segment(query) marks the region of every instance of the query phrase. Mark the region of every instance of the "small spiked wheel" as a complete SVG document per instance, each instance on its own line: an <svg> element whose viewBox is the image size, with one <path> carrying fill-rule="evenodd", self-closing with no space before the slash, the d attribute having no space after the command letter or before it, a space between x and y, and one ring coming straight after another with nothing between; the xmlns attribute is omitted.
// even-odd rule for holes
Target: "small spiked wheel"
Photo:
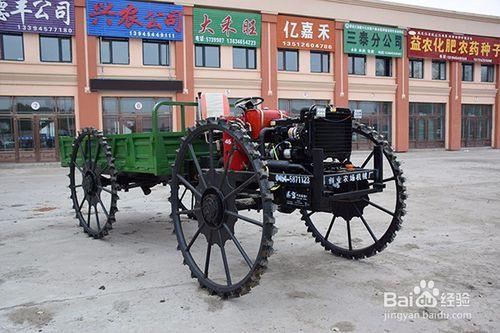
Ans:
<svg viewBox="0 0 500 333"><path fill-rule="evenodd" d="M212 294L216 294L222 297L236 297L246 293L257 284L267 265L267 259L272 253L272 236L275 230L272 209L272 198L269 188L267 172L246 131L237 125L230 122L210 118L199 122L195 127L188 129L187 135L182 140L173 169L171 192L172 217L178 242L178 248L182 253L185 264L189 267L192 277L197 279L202 287L207 289ZM245 162L241 171L235 172L229 167L236 155ZM252 213L242 213L242 201L253 203L246 207ZM226 147L226 159L220 166L217 162L222 158L222 146ZM189 200L194 200L194 208L186 210ZM188 215L195 216L194 220L187 219ZM187 200L186 204L181 204L182 200ZM186 194L181 186L187 189Z"/></svg>
<svg viewBox="0 0 500 333"><path fill-rule="evenodd" d="M112 157L111 150L104 136L99 132L92 128L84 128L75 140L73 144L69 176L70 180L71 199L80 225L88 235L96 239L105 236L112 227L112 223L115 221L116 205L118 199L116 178L114 160Z"/></svg>
<svg viewBox="0 0 500 333"><path fill-rule="evenodd" d="M302 218L305 222L308 230L323 247L338 256L353 259L359 259L372 256L381 251L394 239L397 231L401 228L402 218L406 213L406 206L405 201L407 197L403 173L390 145L374 130L362 124L353 123L353 132L361 139L367 140L373 144L382 144L384 159L384 177L383 181L386 186L383 192L363 196L357 199L338 202L338 206L333 213L318 213L301 210ZM373 152L371 151L357 157L358 161L350 160L354 165L365 168L373 157ZM368 182L364 186L371 186Z"/></svg>

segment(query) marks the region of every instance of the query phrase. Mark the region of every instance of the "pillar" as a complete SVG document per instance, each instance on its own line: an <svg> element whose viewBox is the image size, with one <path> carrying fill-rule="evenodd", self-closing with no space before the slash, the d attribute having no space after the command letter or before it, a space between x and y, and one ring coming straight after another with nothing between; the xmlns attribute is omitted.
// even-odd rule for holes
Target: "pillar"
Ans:
<svg viewBox="0 0 500 333"><path fill-rule="evenodd" d="M446 146L446 150L460 150L461 146L461 122L462 78L462 66L460 62L452 61L450 63L450 90L448 108L448 116L446 120L447 145Z"/></svg>
<svg viewBox="0 0 500 333"><path fill-rule="evenodd" d="M395 132L395 138L394 147L397 152L406 152L409 148L409 73L409 61L405 50L403 50L403 56L400 58L396 58L396 84L395 109L395 128L393 129Z"/></svg>
<svg viewBox="0 0 500 333"><path fill-rule="evenodd" d="M264 99L263 107L268 107L271 109L278 109L278 103L277 62L277 15L273 14L262 13L262 27L261 32L262 32L260 57L261 61L261 95Z"/></svg>
<svg viewBox="0 0 500 333"><path fill-rule="evenodd" d="M492 143L492 147L498 149L500 148L500 65L496 65L495 77L496 85L496 95L494 108L493 113L494 111L493 120Z"/></svg>
<svg viewBox="0 0 500 333"><path fill-rule="evenodd" d="M175 72L177 80L182 80L183 84L183 91L176 93L176 101L191 102L195 101L196 93L194 90L194 54L193 31L193 7L183 6L184 18L184 28L183 32L184 38L182 41L175 41ZM195 110L191 107L186 107L186 126L192 126L195 121ZM177 128L181 128L180 111L180 107L177 112L179 112L177 119Z"/></svg>
<svg viewBox="0 0 500 333"><path fill-rule="evenodd" d="M335 21L335 42L334 65L334 78L335 82L334 99L333 104L338 107L348 107L348 101L349 103L348 94L348 55L344 54L343 45L343 33L344 23Z"/></svg>
<svg viewBox="0 0 500 333"><path fill-rule="evenodd" d="M77 87L78 91L77 95L76 116L77 121L76 126L78 130L85 127L94 127L102 130L99 107L99 94L96 92L90 92L89 79L97 77L97 38L93 36L87 36L86 26L85 5L85 0L77 0L75 3L75 32L76 54L75 56L77 68Z"/></svg>

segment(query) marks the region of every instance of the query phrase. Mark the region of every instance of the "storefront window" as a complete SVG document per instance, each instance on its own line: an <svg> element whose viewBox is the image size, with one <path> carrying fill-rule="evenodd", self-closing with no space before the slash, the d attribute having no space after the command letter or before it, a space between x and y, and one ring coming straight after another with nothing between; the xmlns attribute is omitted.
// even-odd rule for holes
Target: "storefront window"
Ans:
<svg viewBox="0 0 500 333"><path fill-rule="evenodd" d="M152 120L151 116L154 105L160 101L171 100L171 98L134 97L133 97L102 97L103 117L104 134L125 134L137 132L148 132L152 130ZM158 117L158 126L161 131L171 131L173 127L172 108L163 106L159 108Z"/></svg>
<svg viewBox="0 0 500 333"><path fill-rule="evenodd" d="M11 113L13 110L13 102L12 97L0 96L0 114L3 113Z"/></svg>
<svg viewBox="0 0 500 333"><path fill-rule="evenodd" d="M169 57L170 59L169 50L169 43L164 41L147 40L143 40L143 65L162 66L169 66Z"/></svg>
<svg viewBox="0 0 500 333"><path fill-rule="evenodd" d="M278 70L281 71L299 71L299 52L296 50L292 50L278 49Z"/></svg>
<svg viewBox="0 0 500 333"><path fill-rule="evenodd" d="M20 61L24 61L23 34L0 33L0 60Z"/></svg>
<svg viewBox="0 0 500 333"><path fill-rule="evenodd" d="M302 108L309 108L312 104L323 105L328 105L330 100L320 100L298 99L279 99L279 109L288 112L290 116L295 117L299 116Z"/></svg>
<svg viewBox="0 0 500 333"><path fill-rule="evenodd" d="M391 142L392 134L392 103L390 102L357 101L349 101L349 108L353 110L358 109L362 110L362 118L359 120L366 125L371 126L381 134L382 134L387 141ZM369 147L369 143L364 139L358 138L355 134L353 137L353 147L360 149L364 149Z"/></svg>
<svg viewBox="0 0 500 333"><path fill-rule="evenodd" d="M354 55L350 54L348 57L348 74L355 75L365 75L366 61L366 56L364 55Z"/></svg>
<svg viewBox="0 0 500 333"><path fill-rule="evenodd" d="M129 64L129 43L128 39L106 38L101 38L100 43L100 62L103 64Z"/></svg>
<svg viewBox="0 0 500 333"><path fill-rule="evenodd" d="M472 63L463 63L462 66L462 81L467 81L471 82L474 81L474 64Z"/></svg>
<svg viewBox="0 0 500 333"><path fill-rule="evenodd" d="M51 113L55 112L55 99L52 97L16 97L15 100L17 112L20 113L41 114L44 113Z"/></svg>
<svg viewBox="0 0 500 333"><path fill-rule="evenodd" d="M195 45L195 63L196 67L201 67L220 68L220 46L204 45Z"/></svg>
<svg viewBox="0 0 500 333"><path fill-rule="evenodd" d="M446 62L442 61L437 61L433 60L432 63L432 79L435 80L446 80Z"/></svg>
<svg viewBox="0 0 500 333"><path fill-rule="evenodd" d="M438 103L410 103L409 134L410 145L414 148L431 148L444 147L445 123L445 108L446 104Z"/></svg>
<svg viewBox="0 0 500 333"><path fill-rule="evenodd" d="M256 49L254 48L237 47L233 47L233 68L238 69L256 69Z"/></svg>
<svg viewBox="0 0 500 333"><path fill-rule="evenodd" d="M410 78L419 79L423 79L424 77L424 60L422 59L410 59L409 62L409 76Z"/></svg>
<svg viewBox="0 0 500 333"><path fill-rule="evenodd" d="M481 82L494 82L494 65L481 65Z"/></svg>
<svg viewBox="0 0 500 333"><path fill-rule="evenodd" d="M40 60L43 62L72 62L71 38L67 37L63 37L47 36L40 35Z"/></svg>
<svg viewBox="0 0 500 333"><path fill-rule="evenodd" d="M392 58L388 57L376 57L376 76L381 76L388 77L392 76Z"/></svg>
<svg viewBox="0 0 500 333"><path fill-rule="evenodd" d="M329 70L330 61L329 52L321 52L311 51L310 54L310 71L316 73L327 73L331 70Z"/></svg>

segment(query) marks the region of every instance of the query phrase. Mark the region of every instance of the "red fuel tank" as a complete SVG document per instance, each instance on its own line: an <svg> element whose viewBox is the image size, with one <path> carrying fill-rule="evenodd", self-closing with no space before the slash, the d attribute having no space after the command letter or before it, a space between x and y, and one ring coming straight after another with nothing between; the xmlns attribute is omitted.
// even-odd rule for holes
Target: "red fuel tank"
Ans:
<svg viewBox="0 0 500 333"><path fill-rule="evenodd" d="M278 110L269 110L254 109L244 112L243 120L250 125L251 131L250 135L253 140L258 139L261 129L270 126L270 122L273 120L287 117L288 116L287 112Z"/></svg>

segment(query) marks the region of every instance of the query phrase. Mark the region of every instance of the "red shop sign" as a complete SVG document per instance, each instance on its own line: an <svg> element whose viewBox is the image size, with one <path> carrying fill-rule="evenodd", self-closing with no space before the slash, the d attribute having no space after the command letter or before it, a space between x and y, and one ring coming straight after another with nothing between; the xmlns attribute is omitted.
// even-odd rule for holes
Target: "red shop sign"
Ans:
<svg viewBox="0 0 500 333"><path fill-rule="evenodd" d="M421 57L446 60L450 61L491 63L492 64L500 64L500 38L485 37L466 35L460 35L452 33L417 29L408 29L407 40L408 56L412 58L417 58Z"/></svg>

